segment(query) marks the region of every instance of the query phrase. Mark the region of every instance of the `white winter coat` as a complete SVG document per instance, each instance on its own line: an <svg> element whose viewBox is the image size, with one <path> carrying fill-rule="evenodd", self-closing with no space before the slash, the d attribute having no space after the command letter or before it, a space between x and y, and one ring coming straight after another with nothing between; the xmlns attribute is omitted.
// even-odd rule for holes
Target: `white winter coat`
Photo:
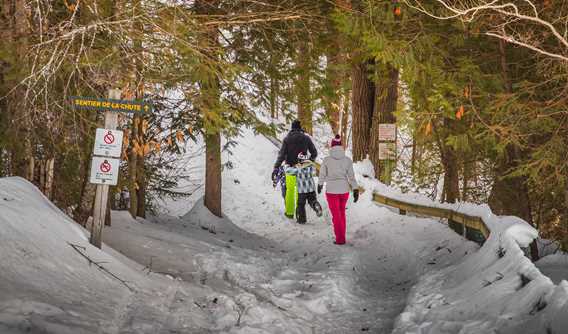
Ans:
<svg viewBox="0 0 568 334"><path fill-rule="evenodd" d="M350 192L350 189L358 189L358 185L355 179L352 160L346 156L343 147L339 146L335 146L330 149L330 156L326 157L323 162L320 169L318 184L321 185L326 184L326 193L337 194L342 194Z"/></svg>

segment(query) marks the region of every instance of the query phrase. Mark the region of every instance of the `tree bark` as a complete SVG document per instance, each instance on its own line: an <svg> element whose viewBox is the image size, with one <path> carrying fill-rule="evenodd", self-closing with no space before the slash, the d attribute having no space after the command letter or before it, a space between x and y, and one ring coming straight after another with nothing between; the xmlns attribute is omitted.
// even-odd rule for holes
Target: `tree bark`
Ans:
<svg viewBox="0 0 568 334"><path fill-rule="evenodd" d="M470 186L469 186L473 173L472 168L474 163L464 162L463 165L463 173L462 180L463 178L462 189L462 193L461 200L464 202L468 201L469 199Z"/></svg>
<svg viewBox="0 0 568 334"><path fill-rule="evenodd" d="M341 102L340 129L340 133L344 147L348 147L350 138L348 137L350 126L349 128L350 105L350 92L347 90L342 91Z"/></svg>
<svg viewBox="0 0 568 334"><path fill-rule="evenodd" d="M217 119L222 117L221 113L219 79L217 74L220 69L216 69L210 67L207 74L200 82L200 88L199 107L204 119L204 133L206 149L206 167L204 204L216 217L222 217L222 179L221 148L221 126L218 122ZM215 51L218 46L218 32L216 28L210 28L201 35L199 42L205 52L205 56L209 59L217 59ZM196 13L202 15L214 15L218 10L218 0L196 0L195 5ZM216 66L210 64L206 66Z"/></svg>
<svg viewBox="0 0 568 334"><path fill-rule="evenodd" d="M367 157L370 131L374 108L374 103L375 87L371 77L374 66L374 61L367 59L362 55L362 51L358 50L351 53L352 64L351 67L351 114L352 118L351 131L352 149L354 162L363 160ZM361 0L350 0L350 8L355 16L366 12L365 3ZM345 1L336 1L337 6L343 5Z"/></svg>
<svg viewBox="0 0 568 334"><path fill-rule="evenodd" d="M444 180L442 202L455 203L460 198L459 181L459 163L457 155L453 147L449 145L445 142L445 138L440 138L438 134L438 141L441 153L441 158L444 171ZM444 130L449 134L454 133L455 124L455 120L447 118L444 118Z"/></svg>
<svg viewBox="0 0 568 334"><path fill-rule="evenodd" d="M351 74L352 84L351 100L352 108L352 139L353 161L360 161L365 159L368 152L369 138L372 116L373 115L375 87L373 82L370 78L370 72L369 67L375 64L370 61L363 61L355 63L352 67L352 76Z"/></svg>
<svg viewBox="0 0 568 334"><path fill-rule="evenodd" d="M336 39L332 39L332 45L327 50L326 59L327 57L326 72L326 89L323 95L323 104L327 118L334 134L339 134L341 129L339 129L341 113L341 104L342 92L341 85L344 78L342 71L338 70L343 58L339 50L340 50L339 44Z"/></svg>
<svg viewBox="0 0 568 334"><path fill-rule="evenodd" d="M129 176L129 182L128 182L130 197L130 206L129 210L133 218L140 217L145 217L145 196L146 186L144 145L145 147L144 124L144 115L134 114L131 126L131 148L129 154L128 172ZM144 99L144 79L143 74L144 70L144 66L141 60L135 60L133 70L135 79L133 84L134 98L140 100ZM143 51L143 25L139 20L136 21L133 33L134 38L133 42L134 48L142 57ZM135 0L132 3L134 13L139 13L141 10L141 0Z"/></svg>
<svg viewBox="0 0 568 334"><path fill-rule="evenodd" d="M204 204L213 214L219 217L222 217L222 198L221 194L222 186L221 163L221 137L218 131L205 135L206 147L206 171Z"/></svg>
<svg viewBox="0 0 568 334"><path fill-rule="evenodd" d="M460 196L459 185L459 169L457 156L454 149L451 147L446 146L445 151L445 155L443 159L444 172L444 202L451 203L456 203Z"/></svg>
<svg viewBox="0 0 568 334"><path fill-rule="evenodd" d="M136 181L138 186L136 194L138 198L137 199L137 207L136 212L137 216L144 218L146 217L146 192L147 184L145 168L145 146L146 144L143 116L140 123L138 127L138 136L142 150L138 156L138 160L136 166Z"/></svg>
<svg viewBox="0 0 568 334"><path fill-rule="evenodd" d="M310 61L311 53L309 41L306 37L299 44L297 59L297 65L298 75L296 85L296 89L298 114L298 118L302 125L303 130L309 134L313 134L313 114L311 102L311 96L310 81L311 77L310 72Z"/></svg>
<svg viewBox="0 0 568 334"><path fill-rule="evenodd" d="M383 123L396 123L395 113L397 108L398 96L399 70L388 64L380 67L378 76L379 81L376 85L374 110L373 115L369 141L369 155L375 169L375 176L383 183L390 184L396 160L379 160L379 125Z"/></svg>
<svg viewBox="0 0 568 334"><path fill-rule="evenodd" d="M81 181L82 180L81 194L78 201L76 204L76 208L73 213L73 217L76 222L84 226L86 226L88 219L92 212L93 208L93 204L95 197L96 186L89 181L92 155L92 142L85 139L81 143L81 151L84 152L81 156L80 166L82 173ZM97 123L97 113L92 112L87 114L85 119L81 119L80 124L82 134L83 133L93 133L95 130L93 124Z"/></svg>
<svg viewBox="0 0 568 334"><path fill-rule="evenodd" d="M138 127L140 122L141 124L141 119L139 115L135 114L132 121L130 132L130 147L128 163L128 174L129 178L128 185L130 197L130 204L129 211L133 218L136 218L138 211L138 191L137 176L136 176L138 169L137 165L139 157L136 147L139 147L140 143L138 136Z"/></svg>
<svg viewBox="0 0 568 334"><path fill-rule="evenodd" d="M505 149L505 155L499 160L495 169L495 181L493 185L489 199L489 206L495 214L502 215L511 215L518 216L534 226L530 202L529 190L527 184L527 178L523 176L508 177L507 174L518 166L524 154L516 147L510 144ZM510 77L506 52L506 46L505 42L499 41L499 49L502 75L506 92L513 95L513 87ZM534 262L539 259L538 248L535 240L531 245L531 257Z"/></svg>
<svg viewBox="0 0 568 334"><path fill-rule="evenodd" d="M278 80L271 76L270 81L270 110L271 118L275 120L278 116L278 91L277 93L278 85Z"/></svg>
<svg viewBox="0 0 568 334"><path fill-rule="evenodd" d="M45 178L44 189L43 191L46 197L51 200L52 198L53 190L54 178L54 174L55 158L48 158L45 162L46 167L45 168Z"/></svg>
<svg viewBox="0 0 568 334"><path fill-rule="evenodd" d="M24 86L16 87L12 95L5 98L6 114L6 120L11 123L7 129L8 135L19 140L8 143L11 158L10 175L17 175L25 178L33 183L35 165L32 136L31 108L26 108L25 102L21 99L24 95ZM0 64L5 68L26 66L26 55L29 49L29 43L28 38L31 33L30 23L31 15L25 0L5 0L0 7L0 36L3 50L9 53L10 58L14 59L13 63ZM6 84L15 86L20 78L14 78L6 79Z"/></svg>
<svg viewBox="0 0 568 334"><path fill-rule="evenodd" d="M270 85L269 90L270 88L269 96L270 110L271 118L275 120L278 116L278 105L279 87L279 83L276 72L276 68L274 52L275 51L271 50L270 55L270 64L271 68L270 79Z"/></svg>

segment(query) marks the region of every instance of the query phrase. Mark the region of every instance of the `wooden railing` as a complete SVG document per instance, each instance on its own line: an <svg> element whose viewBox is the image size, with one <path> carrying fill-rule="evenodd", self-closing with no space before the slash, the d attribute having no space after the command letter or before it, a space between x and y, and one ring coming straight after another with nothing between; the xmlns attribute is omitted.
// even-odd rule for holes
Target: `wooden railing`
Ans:
<svg viewBox="0 0 568 334"><path fill-rule="evenodd" d="M449 209L444 208L440 208L417 204L403 201L385 196L375 192L373 195L373 200L378 203L399 209L399 213L404 215L410 212L419 215L430 217L443 218L448 220L449 227L467 239L478 243L483 244L490 234L490 230L481 217L476 216L472 216Z"/></svg>

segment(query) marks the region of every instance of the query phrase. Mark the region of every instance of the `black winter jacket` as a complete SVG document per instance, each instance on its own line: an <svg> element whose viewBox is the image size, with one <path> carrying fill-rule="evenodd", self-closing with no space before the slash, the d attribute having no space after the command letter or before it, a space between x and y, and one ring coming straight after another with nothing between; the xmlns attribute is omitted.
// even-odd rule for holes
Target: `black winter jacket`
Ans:
<svg viewBox="0 0 568 334"><path fill-rule="evenodd" d="M314 161L317 156L317 151L310 137L300 130L295 129L290 131L283 141L283 143L279 152L278 157L275 164L275 168L279 168L284 160L288 165L292 166L296 165L299 161L297 156L301 153L307 154L308 151L310 154L310 159Z"/></svg>

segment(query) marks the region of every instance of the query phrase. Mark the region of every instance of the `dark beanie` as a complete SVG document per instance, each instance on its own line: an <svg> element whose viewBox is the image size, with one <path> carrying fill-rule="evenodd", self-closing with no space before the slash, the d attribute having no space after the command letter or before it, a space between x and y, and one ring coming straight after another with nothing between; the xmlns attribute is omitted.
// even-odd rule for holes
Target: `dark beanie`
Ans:
<svg viewBox="0 0 568 334"><path fill-rule="evenodd" d="M331 147L337 146L341 146L342 144L341 138L339 134L337 134L331 141Z"/></svg>
<svg viewBox="0 0 568 334"><path fill-rule="evenodd" d="M291 124L291 129L294 130L301 130L301 124L299 120L294 120Z"/></svg>

